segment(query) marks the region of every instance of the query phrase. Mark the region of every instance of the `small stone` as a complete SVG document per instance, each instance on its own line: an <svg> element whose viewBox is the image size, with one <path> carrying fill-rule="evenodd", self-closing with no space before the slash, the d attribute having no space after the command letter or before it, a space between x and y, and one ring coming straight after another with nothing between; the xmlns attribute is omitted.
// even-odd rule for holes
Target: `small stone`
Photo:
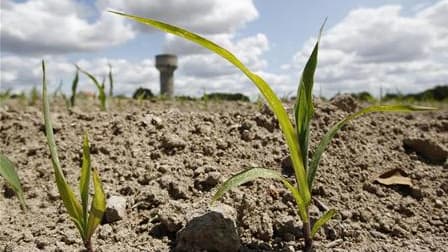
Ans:
<svg viewBox="0 0 448 252"><path fill-rule="evenodd" d="M161 224L166 231L172 233L174 233L178 231L182 228L182 218L176 215L166 215L162 213L159 217L158 219L160 220Z"/></svg>
<svg viewBox="0 0 448 252"><path fill-rule="evenodd" d="M411 196L416 199L418 200L422 200L425 195L425 193L422 189L418 188L412 188L411 192Z"/></svg>
<svg viewBox="0 0 448 252"><path fill-rule="evenodd" d="M407 138L403 140L403 145L406 150L411 150L416 152L420 156L424 159L431 163L438 164L444 164L448 157L448 150L432 140L428 139L412 138Z"/></svg>
<svg viewBox="0 0 448 252"><path fill-rule="evenodd" d="M350 219L352 215L351 211L347 210L343 210L341 211L340 212L340 213L342 220L349 219Z"/></svg>
<svg viewBox="0 0 448 252"><path fill-rule="evenodd" d="M441 189L446 193L448 194L448 181L444 181L440 186L440 190Z"/></svg>
<svg viewBox="0 0 448 252"><path fill-rule="evenodd" d="M107 201L107 205L106 210L103 217L103 224L108 223L112 223L123 219L126 215L126 198L121 196L111 196Z"/></svg>
<svg viewBox="0 0 448 252"><path fill-rule="evenodd" d="M282 174L286 175L287 176L294 176L294 171L292 161L290 156L289 155L285 157L284 157L281 162Z"/></svg>
<svg viewBox="0 0 448 252"><path fill-rule="evenodd" d="M371 230L370 233L373 237L386 240L387 239L387 235L384 234L375 230Z"/></svg>
<svg viewBox="0 0 448 252"><path fill-rule="evenodd" d="M435 207L438 208L442 208L443 206L443 202L441 200L437 199L435 201Z"/></svg>
<svg viewBox="0 0 448 252"><path fill-rule="evenodd" d="M227 206L228 207L215 208L202 215L195 217L188 222L186 226L177 233L175 252L200 251L231 252L238 252L241 245L239 237L236 228L235 219L236 213L233 217L229 217L228 208L232 208ZM232 212L237 213L234 209Z"/></svg>
<svg viewBox="0 0 448 252"><path fill-rule="evenodd" d="M241 133L241 139L248 142L249 140L250 142L253 138L253 137L250 131L248 130L243 130Z"/></svg>
<svg viewBox="0 0 448 252"><path fill-rule="evenodd" d="M33 236L31 232L32 231L26 230L24 230L22 236L23 241L27 242L31 242L33 238Z"/></svg>
<svg viewBox="0 0 448 252"><path fill-rule="evenodd" d="M359 214L360 219L361 221L366 223L369 222L370 219L372 215L369 211L365 210L361 210Z"/></svg>
<svg viewBox="0 0 448 252"><path fill-rule="evenodd" d="M50 188L47 192L48 199L51 201L55 201L60 199L60 197L59 193L57 189L53 187L54 188Z"/></svg>
<svg viewBox="0 0 448 252"><path fill-rule="evenodd" d="M377 194L377 187L372 184L367 182L368 183L364 183L363 186L363 190L367 191L368 192L373 194Z"/></svg>
<svg viewBox="0 0 448 252"><path fill-rule="evenodd" d="M164 128L163 127L163 123L162 125L163 120L159 117L156 116L152 116L150 120L151 121L151 125L152 124L158 129Z"/></svg>
<svg viewBox="0 0 448 252"><path fill-rule="evenodd" d="M403 237L407 232L407 231L400 227L401 226L395 225L392 230L392 235L394 236Z"/></svg>
<svg viewBox="0 0 448 252"><path fill-rule="evenodd" d="M98 236L99 238L105 240L110 237L113 233L113 229L112 226L108 225L102 225L99 227Z"/></svg>
<svg viewBox="0 0 448 252"><path fill-rule="evenodd" d="M47 247L49 243L47 242L49 241L43 240L41 239L43 238L38 238L35 242L36 247L41 250L45 249L46 245Z"/></svg>
<svg viewBox="0 0 448 252"><path fill-rule="evenodd" d="M170 182L168 186L168 192L171 198L175 200L182 199L187 199L188 186L186 184L177 182Z"/></svg>
<svg viewBox="0 0 448 252"><path fill-rule="evenodd" d="M221 174L220 173L215 171L216 172L210 172L203 183L207 184L207 185L212 187L216 185L220 182L221 176Z"/></svg>
<svg viewBox="0 0 448 252"><path fill-rule="evenodd" d="M5 184L3 187L3 194L5 198L11 198L15 196L16 194L14 190L12 188Z"/></svg>

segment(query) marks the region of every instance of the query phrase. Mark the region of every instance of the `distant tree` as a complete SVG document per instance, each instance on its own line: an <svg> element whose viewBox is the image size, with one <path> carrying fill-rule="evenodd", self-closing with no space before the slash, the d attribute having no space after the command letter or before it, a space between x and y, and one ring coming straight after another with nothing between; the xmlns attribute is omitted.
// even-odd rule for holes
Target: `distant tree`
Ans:
<svg viewBox="0 0 448 252"><path fill-rule="evenodd" d="M367 102L375 102L376 100L369 92L363 91L365 92L356 93L352 93L351 96L356 99L360 101Z"/></svg>
<svg viewBox="0 0 448 252"><path fill-rule="evenodd" d="M134 93L132 97L135 99L149 99L153 97L155 97L154 96L151 90L146 88L141 88L140 86Z"/></svg>
<svg viewBox="0 0 448 252"><path fill-rule="evenodd" d="M249 97L246 96L240 93L223 93L215 92L217 93L212 93L203 95L201 99L204 100L218 100L237 101L250 101Z"/></svg>

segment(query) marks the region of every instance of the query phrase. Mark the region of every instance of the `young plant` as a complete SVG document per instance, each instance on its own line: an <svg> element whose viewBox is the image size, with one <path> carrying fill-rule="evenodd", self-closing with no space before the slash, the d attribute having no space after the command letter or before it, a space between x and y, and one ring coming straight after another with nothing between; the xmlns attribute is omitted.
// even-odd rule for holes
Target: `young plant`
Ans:
<svg viewBox="0 0 448 252"><path fill-rule="evenodd" d="M194 42L218 54L242 71L257 87L278 119L279 125L288 146L295 174L296 185L291 184L281 173L274 170L263 168L251 168L238 173L223 183L213 197L212 202L216 201L226 192L235 187L258 178L268 178L278 180L291 192L296 203L299 216L303 224L303 230L305 245L303 251L311 251L313 246L313 237L318 231L336 212L333 208L323 214L312 226L309 214L309 208L312 201L311 190L321 156L326 147L340 128L351 120L369 112L402 112L431 110L432 108L405 105L371 106L351 115L334 125L321 140L310 162L308 158L308 150L310 126L314 111L312 97L315 70L317 65L318 46L322 27L317 41L302 73L297 92L297 97L294 112L294 121L291 122L287 113L280 100L267 83L258 75L249 70L244 64L229 51L210 41L198 35L178 27L152 19L140 17L114 11L110 12L123 16Z"/></svg>
<svg viewBox="0 0 448 252"><path fill-rule="evenodd" d="M50 151L57 187L66 209L72 220L79 231L85 247L88 252L93 251L91 240L95 230L100 223L106 208L106 203L105 196L100 177L98 171L91 167L89 144L87 133L85 134L83 142L83 152L81 172L79 187L81 199L81 203L77 200L71 187L67 183L60 164L56 147L50 115L49 101L47 95L47 90L45 72L45 64L42 60L43 80L43 90L42 88L44 118L45 124L45 130ZM91 202L90 212L88 209L90 181L92 175L94 193Z"/></svg>
<svg viewBox="0 0 448 252"><path fill-rule="evenodd" d="M71 88L72 94L70 98L70 106L73 107L75 106L76 97L77 89L79 78L79 68L77 68L75 76L72 82L72 86Z"/></svg>
<svg viewBox="0 0 448 252"><path fill-rule="evenodd" d="M105 86L104 82L100 84L96 78L93 75L82 69L78 66L76 66L79 71L87 76L94 84L97 88L99 95L98 93L98 98L100 102L100 107L102 111L106 111L107 109Z"/></svg>
<svg viewBox="0 0 448 252"><path fill-rule="evenodd" d="M33 86L33 87L30 92L30 96L29 105L32 106L36 105L38 100L39 100L39 96L40 96L38 91L36 87L37 86Z"/></svg>
<svg viewBox="0 0 448 252"><path fill-rule="evenodd" d="M113 86L114 88L113 82L112 69L112 65L110 64L108 64L109 70L108 77L110 86L109 91L109 97L113 97Z"/></svg>
<svg viewBox="0 0 448 252"><path fill-rule="evenodd" d="M21 204L21 208L24 210L28 209L27 208L24 198L23 191L21 184L14 165L6 156L0 153L0 175L5 178L6 181L16 194Z"/></svg>

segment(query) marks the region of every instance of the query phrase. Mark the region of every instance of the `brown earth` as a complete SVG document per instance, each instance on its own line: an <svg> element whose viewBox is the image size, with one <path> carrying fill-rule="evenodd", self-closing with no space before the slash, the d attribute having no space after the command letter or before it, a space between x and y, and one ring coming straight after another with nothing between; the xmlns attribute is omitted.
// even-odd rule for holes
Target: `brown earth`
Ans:
<svg viewBox="0 0 448 252"><path fill-rule="evenodd" d="M206 212L216 186L231 175L243 169L256 166L281 170L286 176L293 177L288 163L286 146L274 118L268 109L257 104L236 102L184 102L162 101L153 102L115 101L108 112L100 112L94 102L82 99L80 106L68 111L60 103L51 105L60 160L71 186L77 186L81 156L82 133L87 130L90 137L93 165L99 169L107 196L123 196L126 200L126 216L121 220L100 226L92 240L97 251L172 251L176 246L176 232L186 225L186 219L194 212ZM313 206L310 213L316 218L326 206L338 209L338 214L316 235L316 251L448 251L448 163L431 160L432 152L415 150L430 145L445 154L448 144L448 110L435 112L404 114L372 114L359 119L342 129L324 154L313 191L314 195L324 206ZM82 251L82 243L59 198L43 129L43 117L39 106L20 106L15 100L9 100L0 106L0 150L16 164L24 189L29 211L23 212L17 199L0 178L0 251ZM268 180L260 180L240 187L226 194L220 202L237 209L236 223L242 246L240 251L299 251L302 246L301 230L293 199L280 183ZM315 118L312 124L312 148L331 125L359 105L336 102L328 103L318 101ZM380 173L397 168L403 170L412 180L413 186L386 186L373 181ZM421 141L420 147L404 145L405 141Z"/></svg>

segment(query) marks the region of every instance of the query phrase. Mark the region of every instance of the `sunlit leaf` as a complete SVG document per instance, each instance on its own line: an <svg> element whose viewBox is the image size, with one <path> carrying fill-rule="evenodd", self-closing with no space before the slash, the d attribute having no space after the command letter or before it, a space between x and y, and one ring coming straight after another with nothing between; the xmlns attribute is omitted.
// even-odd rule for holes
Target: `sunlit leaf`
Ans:
<svg viewBox="0 0 448 252"><path fill-rule="evenodd" d="M83 211L83 221L82 223L83 225L85 229L87 224L88 210L89 190L91 170L91 163L88 136L86 132L84 137L83 144L83 150L82 163L80 179L79 188L80 189L81 203Z"/></svg>
<svg viewBox="0 0 448 252"><path fill-rule="evenodd" d="M54 138L53 131L52 123L50 118L49 103L47 93L47 89L45 69L45 64L42 60L43 80L43 93L42 91L45 129L48 145L50 150L53 167L55 174L55 178L58 190L61 197L69 215L74 219L78 220L82 220L82 210L79 201L76 199L72 189L67 183L62 171L57 153L57 149Z"/></svg>
<svg viewBox="0 0 448 252"><path fill-rule="evenodd" d="M15 192L21 204L23 210L26 210L26 206L23 193L23 190L21 186L20 180L18 176L14 165L7 157L0 153L0 175L5 179L8 184Z"/></svg>
<svg viewBox="0 0 448 252"><path fill-rule="evenodd" d="M97 170L93 169L92 173L93 177L94 193L93 199L91 205L88 222L86 233L86 239L90 239L98 225L99 225L102 219L104 213L106 209L106 200L105 195L99 174Z"/></svg>
<svg viewBox="0 0 448 252"><path fill-rule="evenodd" d="M77 89L79 78L79 70L77 69L75 76L72 82L72 88L71 86L72 94L70 98L70 103L72 107L75 106L75 102Z"/></svg>
<svg viewBox="0 0 448 252"><path fill-rule="evenodd" d="M319 34L318 39L308 60L304 68L298 87L296 100L294 108L294 113L296 126L296 130L300 147L301 153L304 163L305 171L308 167L308 148L309 142L310 124L314 113L313 100L313 96L312 92L314 83L314 76L317 65L318 59L318 51L320 39L325 21L320 30Z"/></svg>
<svg viewBox="0 0 448 252"><path fill-rule="evenodd" d="M270 169L262 168L250 168L234 175L223 183L218 189L212 199L212 204L221 197L228 191L243 184L254 180L260 178L280 180L290 191L293 195L297 203L301 217L305 217L307 216L303 199L296 188L289 183L279 172Z"/></svg>
<svg viewBox="0 0 448 252"><path fill-rule="evenodd" d="M311 233L311 237L315 237L314 236L324 224L330 220L336 213L336 210L334 209L330 209L315 222L312 228Z"/></svg>

